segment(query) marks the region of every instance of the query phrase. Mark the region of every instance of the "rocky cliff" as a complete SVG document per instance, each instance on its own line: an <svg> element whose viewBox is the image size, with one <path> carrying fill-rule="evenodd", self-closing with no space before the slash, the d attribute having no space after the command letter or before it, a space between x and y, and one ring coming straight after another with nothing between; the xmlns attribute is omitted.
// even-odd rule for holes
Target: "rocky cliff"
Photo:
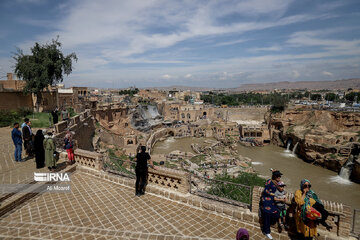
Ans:
<svg viewBox="0 0 360 240"><path fill-rule="evenodd" d="M314 110L308 110L299 109L295 110L287 110L279 114L271 114L267 115L267 120L271 129L273 143L280 146L287 147L288 144L291 150L296 146L296 154L308 162L316 164L337 172L339 172L348 159L351 154L358 154L357 150L360 143L360 113L348 112L337 112ZM359 162L355 161L351 179L357 182L360 182Z"/></svg>

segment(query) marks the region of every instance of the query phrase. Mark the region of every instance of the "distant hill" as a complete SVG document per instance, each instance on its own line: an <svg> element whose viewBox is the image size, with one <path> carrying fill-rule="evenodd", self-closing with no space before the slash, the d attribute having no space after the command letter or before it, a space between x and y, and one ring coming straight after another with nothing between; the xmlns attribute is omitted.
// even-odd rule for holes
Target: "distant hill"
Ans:
<svg viewBox="0 0 360 240"><path fill-rule="evenodd" d="M338 80L332 81L308 81L290 82L286 81L280 82L265 83L249 84L244 84L237 88L230 89L232 91L257 90L263 90L286 89L305 89L314 90L327 89L331 90L340 89L346 89L351 88L356 89L360 89L360 77L355 79Z"/></svg>
<svg viewBox="0 0 360 240"><path fill-rule="evenodd" d="M147 88L145 89L160 90L166 91L173 90L178 90L183 91L187 90L196 91L207 91L214 90L214 88L200 87L181 86L170 86L166 87L159 87Z"/></svg>

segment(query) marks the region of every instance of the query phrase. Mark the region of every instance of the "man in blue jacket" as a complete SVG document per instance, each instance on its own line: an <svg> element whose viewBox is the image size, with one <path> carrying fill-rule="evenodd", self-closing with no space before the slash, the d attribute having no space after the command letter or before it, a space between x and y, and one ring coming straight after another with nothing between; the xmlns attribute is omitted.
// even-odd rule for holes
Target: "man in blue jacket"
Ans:
<svg viewBox="0 0 360 240"><path fill-rule="evenodd" d="M19 123L15 123L14 126L14 127L11 133L13 142L15 146L15 161L20 162L22 161L21 152L22 154L22 134L20 130L19 129Z"/></svg>

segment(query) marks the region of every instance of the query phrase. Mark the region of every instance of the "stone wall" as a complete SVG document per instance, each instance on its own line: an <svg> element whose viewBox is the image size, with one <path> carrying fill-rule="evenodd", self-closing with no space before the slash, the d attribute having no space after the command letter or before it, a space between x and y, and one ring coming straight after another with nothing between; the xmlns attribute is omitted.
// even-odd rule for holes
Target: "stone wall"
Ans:
<svg viewBox="0 0 360 240"><path fill-rule="evenodd" d="M330 233L334 234L341 237L349 237L350 235L351 228L352 214L351 207L340 203L322 200L325 208L329 213L328 222L333 228ZM258 213L259 209L259 203L262 192L265 189L261 187L254 187L252 195L251 211L256 214ZM287 203L289 207L288 211L291 216L295 213L290 209L294 209L294 204L290 201ZM293 200L295 194L287 193L287 199ZM325 231L325 227L318 225L318 229ZM291 220L293 222L294 220L292 217ZM291 224L289 225L295 225Z"/></svg>
<svg viewBox="0 0 360 240"><path fill-rule="evenodd" d="M95 152L88 151L81 149L76 149L74 152L74 156L75 160L78 165L87 167L92 168L98 170L102 170L103 168L103 155Z"/></svg>
<svg viewBox="0 0 360 240"><path fill-rule="evenodd" d="M32 109L33 107L33 102L31 94L26 95L19 91L7 91L5 92L0 92L0 110L15 110L24 107Z"/></svg>
<svg viewBox="0 0 360 240"><path fill-rule="evenodd" d="M55 129L57 129L57 133L54 137L56 144L59 149L63 149L64 142L64 138L66 134L65 129L69 128L69 130L73 132L73 138L76 144L76 147L84 150L93 151L94 149L92 142L93 137L95 133L95 125L94 121L90 115L90 113L88 110L82 113L78 116L72 117L70 121L72 124L69 126L67 126L67 123L63 121L55 125Z"/></svg>

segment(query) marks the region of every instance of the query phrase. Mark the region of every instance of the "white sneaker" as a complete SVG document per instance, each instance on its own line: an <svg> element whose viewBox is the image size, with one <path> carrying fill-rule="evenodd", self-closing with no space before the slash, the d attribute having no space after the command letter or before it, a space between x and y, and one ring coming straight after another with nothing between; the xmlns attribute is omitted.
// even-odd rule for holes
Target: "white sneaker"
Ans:
<svg viewBox="0 0 360 240"><path fill-rule="evenodd" d="M271 235L272 234L265 234L265 236L269 239L273 239Z"/></svg>

